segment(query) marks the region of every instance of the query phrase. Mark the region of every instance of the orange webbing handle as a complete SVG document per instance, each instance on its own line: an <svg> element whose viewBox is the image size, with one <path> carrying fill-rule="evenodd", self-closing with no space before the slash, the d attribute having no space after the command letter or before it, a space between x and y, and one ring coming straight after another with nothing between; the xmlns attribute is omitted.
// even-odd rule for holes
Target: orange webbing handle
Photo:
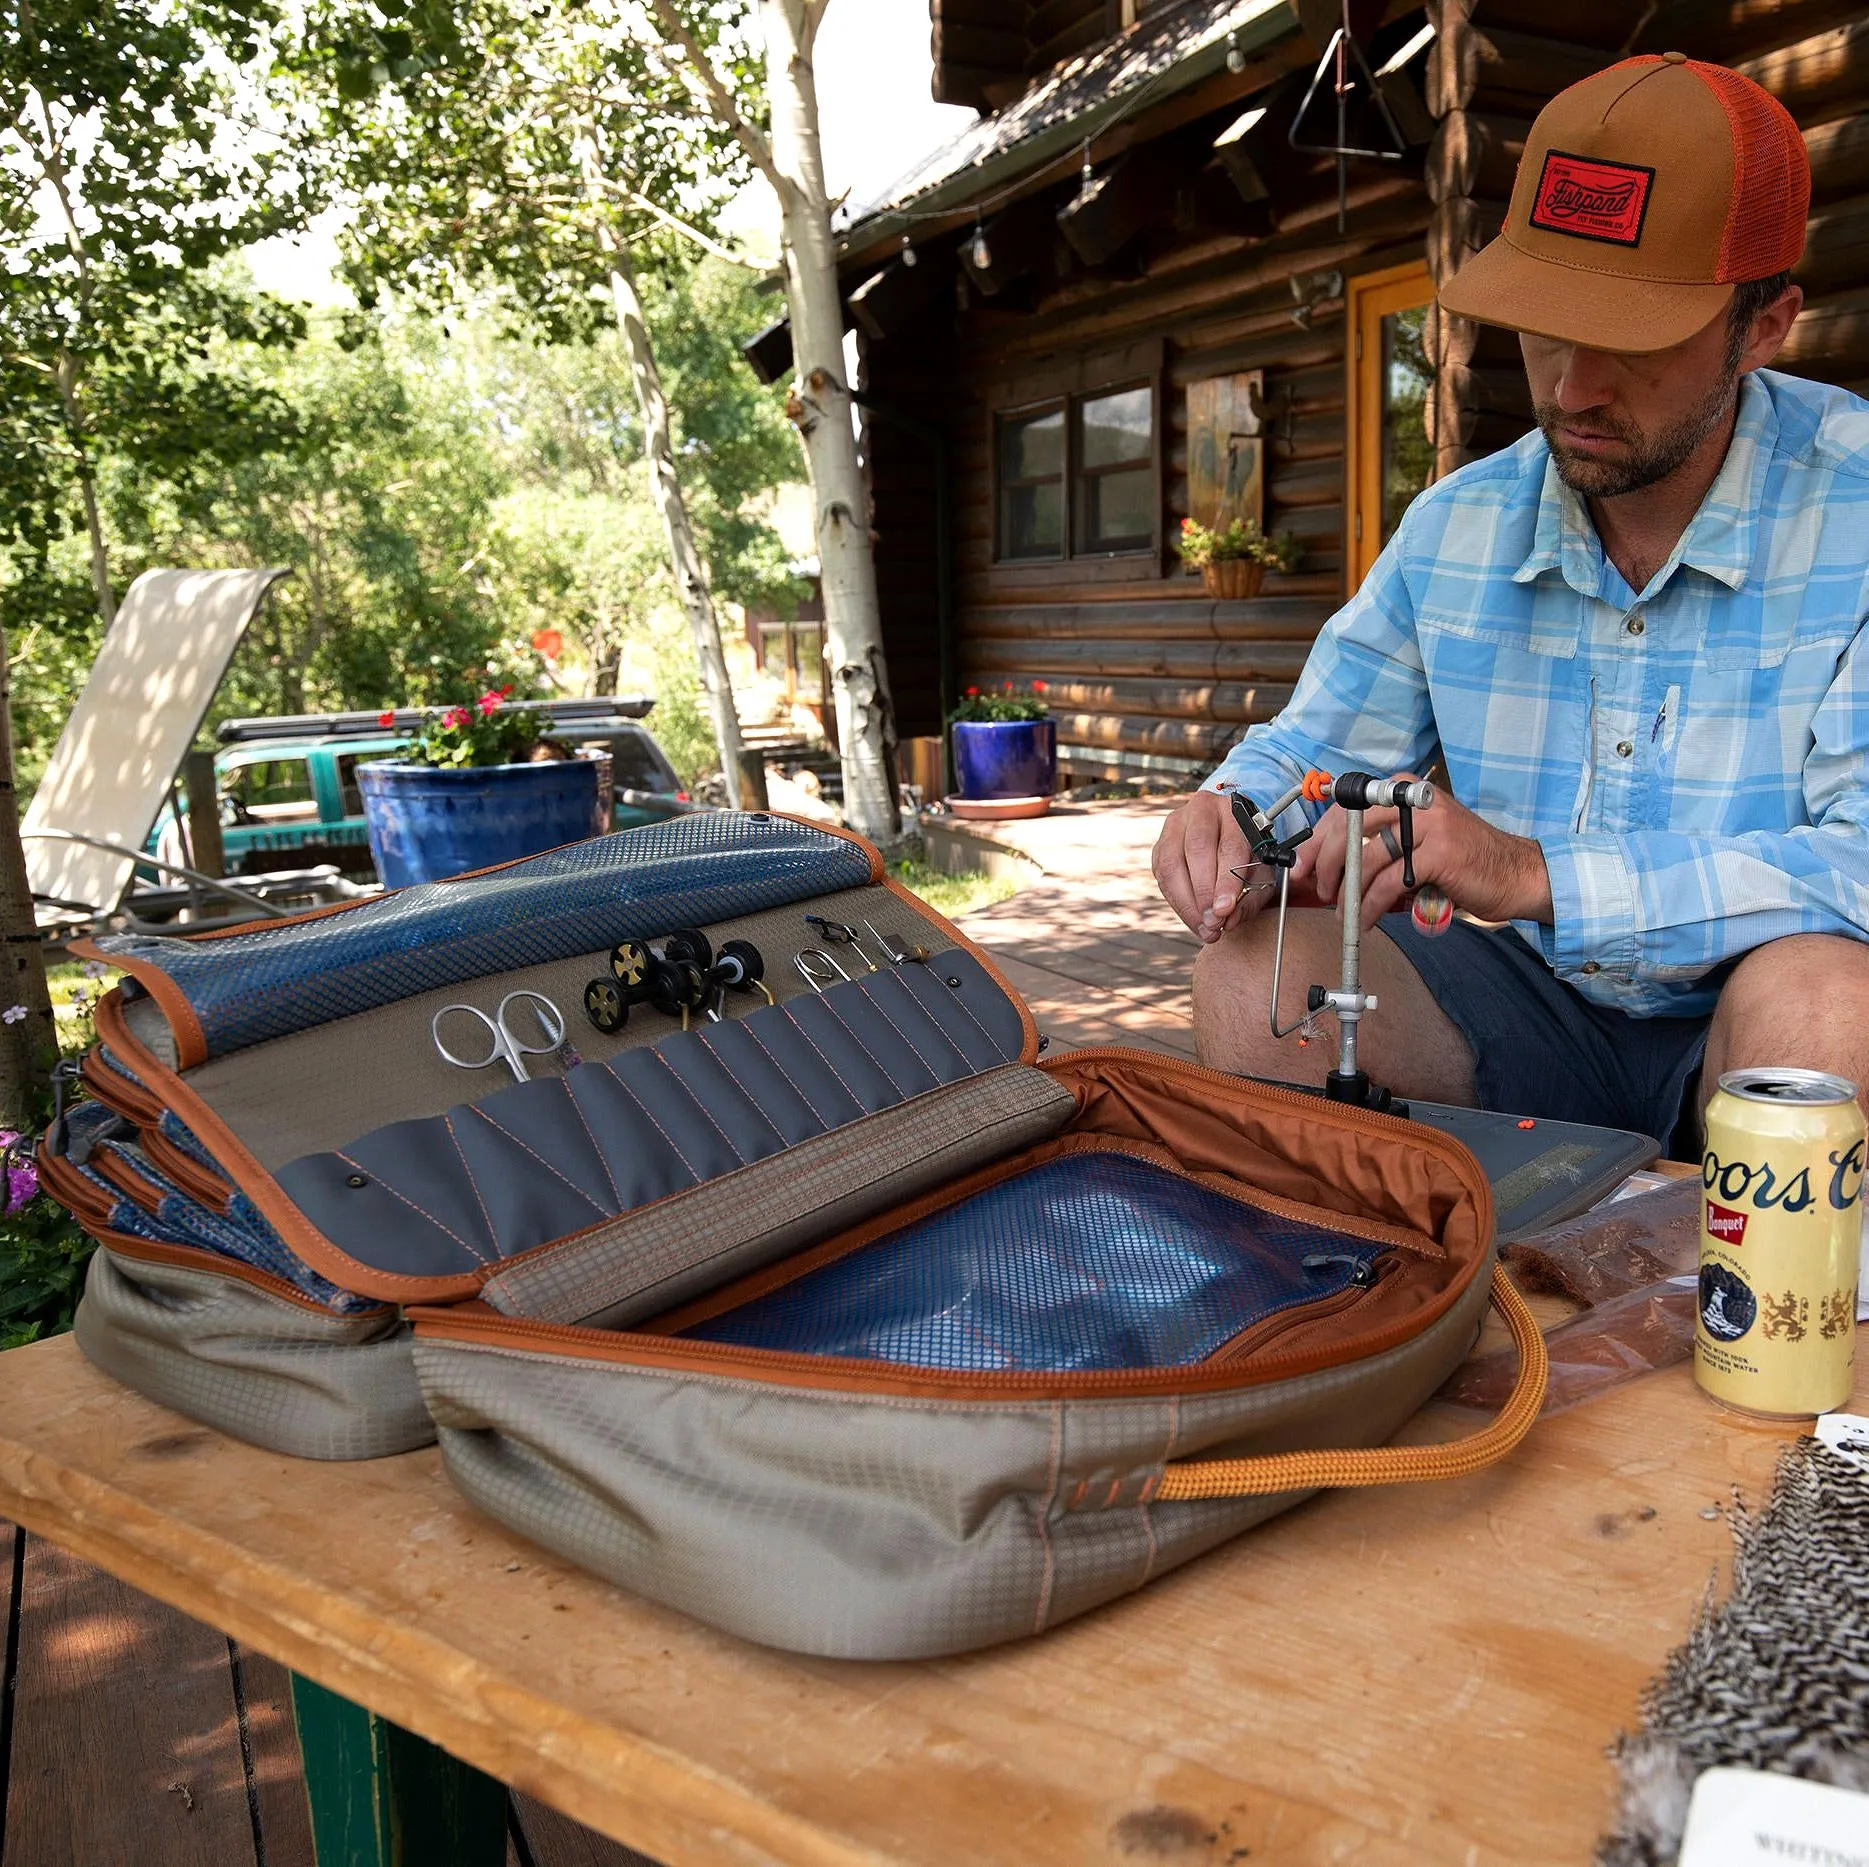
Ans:
<svg viewBox="0 0 1869 1867"><path fill-rule="evenodd" d="M1266 1495L1285 1491L1444 1480L1468 1475L1503 1457L1519 1444L1539 1415L1548 1381L1548 1355L1536 1318L1502 1270L1494 1266L1490 1296L1509 1327L1520 1359L1518 1379L1503 1409L1489 1426L1466 1438L1434 1445L1301 1452L1250 1458L1170 1463L1153 1498L1164 1501Z"/></svg>

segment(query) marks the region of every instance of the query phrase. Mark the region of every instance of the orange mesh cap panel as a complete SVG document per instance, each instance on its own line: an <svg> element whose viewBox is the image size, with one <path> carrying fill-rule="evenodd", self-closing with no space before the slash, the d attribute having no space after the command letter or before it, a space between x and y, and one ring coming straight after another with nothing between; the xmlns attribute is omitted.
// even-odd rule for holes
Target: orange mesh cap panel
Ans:
<svg viewBox="0 0 1869 1867"><path fill-rule="evenodd" d="M1803 252L1811 186L1808 155L1796 122L1780 103L1752 81L1727 68L1691 60L1688 65L1718 98L1732 127L1735 164L1734 190L1715 276L1722 281L1748 281L1795 268Z"/></svg>

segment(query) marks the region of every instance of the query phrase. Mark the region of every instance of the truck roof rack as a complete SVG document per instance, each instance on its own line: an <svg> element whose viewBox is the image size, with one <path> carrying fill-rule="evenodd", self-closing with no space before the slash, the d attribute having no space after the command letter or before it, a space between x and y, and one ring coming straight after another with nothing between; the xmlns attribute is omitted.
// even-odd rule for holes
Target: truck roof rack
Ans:
<svg viewBox="0 0 1869 1867"><path fill-rule="evenodd" d="M230 719L216 729L219 743L229 745L276 740L324 739L367 735L385 731L416 732L422 727L428 709L394 709L392 720L386 725L380 712L353 712ZM612 724L643 719L655 705L654 697L640 695L502 702L499 710L542 714L552 727L571 732L597 730Z"/></svg>

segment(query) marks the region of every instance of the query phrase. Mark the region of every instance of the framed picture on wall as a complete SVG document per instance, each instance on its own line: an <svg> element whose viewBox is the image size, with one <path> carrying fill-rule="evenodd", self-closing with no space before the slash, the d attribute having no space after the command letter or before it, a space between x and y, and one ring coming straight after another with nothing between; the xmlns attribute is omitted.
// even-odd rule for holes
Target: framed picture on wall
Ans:
<svg viewBox="0 0 1869 1867"><path fill-rule="evenodd" d="M1190 517L1205 528L1222 529L1236 519L1263 523L1264 491L1264 445L1261 420L1254 406L1263 407L1263 371L1252 370L1195 381L1187 387L1187 480Z"/></svg>

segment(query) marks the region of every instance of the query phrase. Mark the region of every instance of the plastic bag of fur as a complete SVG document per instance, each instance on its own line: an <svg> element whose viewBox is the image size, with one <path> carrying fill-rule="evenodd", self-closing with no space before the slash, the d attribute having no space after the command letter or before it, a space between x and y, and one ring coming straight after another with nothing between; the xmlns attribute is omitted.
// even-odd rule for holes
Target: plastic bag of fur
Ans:
<svg viewBox="0 0 1869 1867"><path fill-rule="evenodd" d="M1731 1517L1735 1541L1733 1585L1727 1601L1715 1608L1710 1594L1688 1639L1644 1693L1641 1730L1619 1738L1614 1748L1621 1780L1619 1820L1597 1849L1597 1867L1665 1867L1676 1860L1694 1780L1710 1766L1735 1766L1789 1774L1869 1794L1869 1467L1808 1437L1786 1448L1767 1507L1754 1515L1736 1498Z"/></svg>

